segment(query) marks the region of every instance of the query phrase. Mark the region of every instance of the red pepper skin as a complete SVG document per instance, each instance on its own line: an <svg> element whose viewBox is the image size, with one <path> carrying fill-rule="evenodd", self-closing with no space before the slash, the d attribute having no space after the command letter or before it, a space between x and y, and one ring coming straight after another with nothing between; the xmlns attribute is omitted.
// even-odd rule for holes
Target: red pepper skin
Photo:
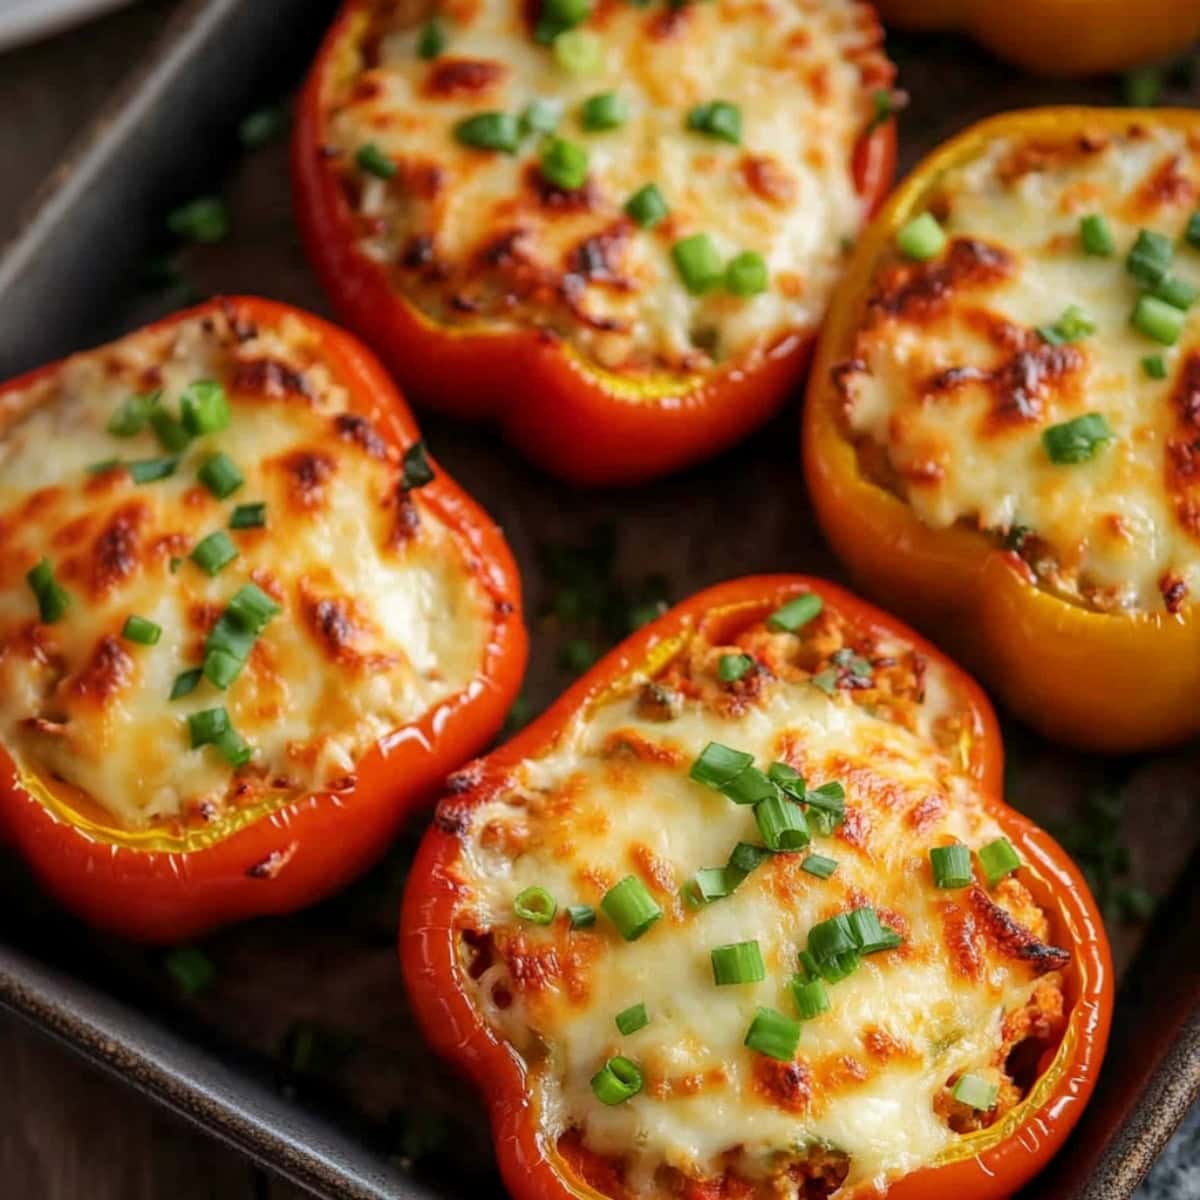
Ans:
<svg viewBox="0 0 1200 1200"><path fill-rule="evenodd" d="M551 333L535 330L482 332L441 326L424 316L395 289L383 268L356 250L350 208L321 148L326 144L323 99L339 60L339 50L368 9L364 0L347 0L326 38L300 98L292 149L292 176L296 215L307 255L339 319L373 346L413 401L459 419L497 423L506 439L539 467L569 482L584 485L627 485L658 476L711 456L742 438L777 413L804 377L815 335L807 331L785 336L752 367L735 362L703 375L681 390L638 397L628 385L617 391L610 375L588 365ZM856 183L872 214L892 184L896 155L895 122L888 119L867 132L856 148L853 166Z"/></svg>
<svg viewBox="0 0 1200 1200"><path fill-rule="evenodd" d="M0 746L0 835L26 858L35 876L61 904L93 926L139 942L167 944L193 938L222 925L250 917L290 912L338 890L384 852L406 815L429 800L447 774L493 739L519 687L527 654L518 572L497 525L438 467L433 481L422 488L421 499L454 534L460 546L481 564L479 580L494 600L495 615L481 671L471 685L376 743L357 764L355 785L346 791L309 793L223 837L219 831L204 848L177 850L139 847L137 834L99 839L54 814L21 784L16 764ZM220 299L170 316L150 328L164 328L226 306L261 327L297 319L320 340L323 359L348 392L350 409L370 419L382 439L402 450L420 439L412 414L377 360L356 339L321 319L285 305L256 298ZM0 406L7 395L58 368L54 363L0 386Z"/></svg>
<svg viewBox="0 0 1200 1200"><path fill-rule="evenodd" d="M1004 1200L1043 1168L1073 1127L1095 1085L1109 1031L1113 1000L1113 971L1103 923L1085 883L1068 855L1044 832L1002 800L1003 750L993 707L977 684L930 644L895 619L829 582L796 576L763 576L742 579L701 591L622 643L568 690L544 715L505 745L459 774L468 786L445 799L423 841L408 881L400 925L399 950L413 1011L432 1047L473 1081L487 1104L502 1178L513 1200L576 1200L585 1187L540 1132L519 1057L486 1026L468 996L456 949L455 912L463 896L452 871L459 854L454 815L503 789L508 773L523 759L542 755L554 744L577 712L651 659L655 648L691 629L711 610L737 606L746 623L762 618L802 590L810 590L858 624L909 643L945 672L973 720L971 768L986 805L1025 863L1035 867L1041 880L1028 879L1036 898L1052 915L1055 940L1072 951L1064 991L1071 1009L1064 1038L1070 1052L1051 1078L1044 1098L1006 1138L974 1155L920 1170L895 1182L882 1194L891 1200Z"/></svg>

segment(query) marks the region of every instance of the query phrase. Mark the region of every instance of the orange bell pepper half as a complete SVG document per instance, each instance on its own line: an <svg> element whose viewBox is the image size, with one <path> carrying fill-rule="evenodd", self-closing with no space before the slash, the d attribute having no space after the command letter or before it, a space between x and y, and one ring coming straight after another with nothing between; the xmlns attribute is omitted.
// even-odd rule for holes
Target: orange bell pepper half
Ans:
<svg viewBox="0 0 1200 1200"><path fill-rule="evenodd" d="M1200 6L1192 0L1016 0L1004 4L989 0L875 0L883 21L902 29L954 31L970 35L999 57L1037 74L1070 77L1122 70L1185 50L1200 36Z"/></svg>
<svg viewBox="0 0 1200 1200"><path fill-rule="evenodd" d="M904 499L865 474L858 450L845 428L835 369L846 361L870 297L877 264L892 249L898 230L924 210L944 171L976 160L997 138L1027 139L1031 145L1055 145L1076 134L1112 135L1145 123L1198 132L1200 119L1185 110L1054 108L1005 114L980 122L935 150L898 188L862 238L824 328L810 380L804 420L804 463L810 494L824 532L859 584L933 637L974 670L1020 718L1052 738L1089 749L1117 753L1174 744L1200 731L1195 698L1200 692L1200 615L1193 603L1178 611L1098 610L1063 599L1041 586L1028 565L996 538L962 523L936 529L921 522Z"/></svg>
<svg viewBox="0 0 1200 1200"><path fill-rule="evenodd" d="M292 172L296 214L306 252L340 320L374 347L414 402L461 419L496 423L508 441L540 467L570 482L587 485L625 485L658 476L710 456L738 441L777 412L802 378L811 355L812 331L795 331L748 363L735 359L705 372L633 379L597 367L563 340L541 329L459 329L431 320L397 288L387 266L360 253L354 219L335 165L326 155L329 93L367 29L372 0L347 0L316 60L300 99L293 143ZM855 185L873 212L893 179L896 149L895 121L889 118L868 127L855 148L852 166Z"/></svg>
<svg viewBox="0 0 1200 1200"><path fill-rule="evenodd" d="M520 683L528 647L521 617L519 576L499 528L441 468L434 466L431 480L421 487L419 505L447 530L456 553L468 564L492 610L477 671L468 684L371 744L336 790L258 797L246 808L233 807L206 824L173 821L130 829L119 826L103 807L20 764L0 745L0 833L28 862L35 876L65 907L95 926L148 944L177 942L243 918L288 912L336 891L383 853L405 817L438 787L447 773L486 745L497 731ZM241 297L211 301L129 335L134 341L181 324L220 315L235 330L278 331L282 326L305 339L310 362L345 392L345 410L374 456L401 455L420 440L411 413L374 357L353 337L310 314L267 300ZM0 384L0 408L22 391L54 377L70 359ZM179 754L189 753L181 737Z"/></svg>
<svg viewBox="0 0 1200 1200"><path fill-rule="evenodd" d="M504 988L529 989L526 1003L561 988L567 1028L584 1019L592 976L614 960L596 958L615 932L598 911L587 942L572 943L565 896L557 895L558 912L544 930L523 926L478 962L488 923L476 927L480 905L500 924L496 898L474 901L465 846L476 810L511 790L518 765L553 752L580 716L637 686L697 693L668 675L673 662L703 662L712 645L738 644L737 637L804 593L816 593L828 614L848 624L857 639L882 638L902 658L907 648L939 673L960 715L958 753L985 807L1027 866L1020 878L1048 916L1050 937L1071 955L1063 974L1061 1036L1042 1051L1037 1079L1020 1102L990 1126L965 1134L933 1163L868 1192L894 1200L997 1200L1014 1194L1046 1164L1068 1136L1096 1082L1112 1013L1112 967L1102 921L1080 873L1062 849L1045 833L1002 801L1002 742L992 708L974 680L899 622L832 584L798 576L749 577L701 591L622 643L513 740L453 776L408 877L398 947L414 1012L433 1048L472 1079L488 1107L503 1182L515 1200L569 1200L584 1192L627 1200L636 1197L619 1161L586 1148L581 1138L543 1129L539 1115L545 1082L534 1082L534 1069L485 1016L476 984L491 962L509 964ZM554 814L554 829L516 844L544 850L554 860L570 853L574 841L557 839L553 830L584 832L587 820L571 821L569 803L589 777L579 772L558 790L545 780L534 785ZM685 909L676 910L668 866L648 859L640 873L667 913L646 940L684 937ZM710 1181L683 1179L681 1195L700 1197L752 1196L753 1188L731 1170ZM638 750L637 733L615 726L628 754L663 768L673 741L668 720L662 737ZM661 1073L693 1069L690 1058L655 1057L655 1082L645 1081L649 1104L673 1095ZM488 825L483 854L501 853L508 833L499 807ZM593 879L607 880L606 867L587 853L571 876L583 890ZM854 828L812 848L845 858L857 836ZM864 776L847 791L847 827L856 787L878 800ZM763 887L777 892L789 868L784 863ZM618 755L607 768L615 782L630 764ZM836 875L796 885L802 890L836 884ZM831 893L825 913L836 911L838 893ZM903 887L928 887L917 874ZM664 1014L652 1012L646 1038ZM799 1037L801 1055L815 1033ZM736 747L737 730L726 722L730 742ZM828 992L836 1010L839 983ZM689 656L695 641L703 642L696 659ZM574 1076L589 1064L571 1061ZM723 719L737 718L736 702ZM690 945L680 961L691 964ZM681 1103L697 1099L685 1090Z"/></svg>

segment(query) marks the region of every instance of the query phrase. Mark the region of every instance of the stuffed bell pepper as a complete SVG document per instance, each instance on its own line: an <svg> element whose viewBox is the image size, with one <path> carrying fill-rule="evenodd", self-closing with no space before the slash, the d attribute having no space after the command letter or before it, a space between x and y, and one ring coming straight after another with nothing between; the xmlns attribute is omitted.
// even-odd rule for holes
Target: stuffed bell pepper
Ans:
<svg viewBox="0 0 1200 1200"><path fill-rule="evenodd" d="M382 852L406 812L495 733L519 683L525 652L516 570L497 528L427 455L408 410L374 359L353 339L314 317L272 302L241 298L214 301L0 386L0 834L63 904L96 925L142 941L177 941L239 917L289 911L332 891Z"/></svg>
<svg viewBox="0 0 1200 1200"><path fill-rule="evenodd" d="M535 463L562 478L588 484L630 483L712 455L764 422L796 387L849 245L891 180L895 138L890 99L893 74L873 9L858 0L613 5L574 0L438 5L427 19L383 0L348 0L325 42L303 94L294 144L295 205L306 248L340 318L370 341L413 399L460 417L491 420Z"/></svg>
<svg viewBox="0 0 1200 1200"><path fill-rule="evenodd" d="M622 644L511 743L453 776L407 883L400 948L414 1010L434 1046L476 1081L489 1106L501 1172L514 1200L564 1200L584 1194L623 1200L807 1197L999 1200L1016 1192L1058 1149L1093 1089L1110 1022L1111 968L1103 927L1083 880L1059 846L1001 801L1001 746L993 713L976 684L899 623L831 585L795 577L755 577L701 592Z"/></svg>

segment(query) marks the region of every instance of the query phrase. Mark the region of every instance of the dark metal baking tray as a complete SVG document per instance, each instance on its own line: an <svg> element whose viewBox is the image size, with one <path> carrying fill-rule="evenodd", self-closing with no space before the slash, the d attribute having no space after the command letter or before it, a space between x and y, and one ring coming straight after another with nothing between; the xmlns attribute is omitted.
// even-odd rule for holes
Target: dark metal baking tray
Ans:
<svg viewBox="0 0 1200 1200"><path fill-rule="evenodd" d="M398 890L420 826L417 821L372 874L340 896L292 918L248 923L211 939L204 948L218 965L217 981L197 997L181 997L155 954L86 932L40 898L18 862L0 859L0 1004L198 1125L319 1195L366 1200L500 1194L481 1108L420 1043L408 1019L393 948ZM257 292L320 310L324 303L302 259L291 223L284 144L242 155L235 134L239 117L292 92L335 9L329 0L193 0L164 33L161 44L43 190L26 225L0 255L0 379L131 328L186 300L185 291ZM1126 1200L1200 1089L1200 813L1193 802L1200 771L1199 748L1115 763L1049 747L1006 717L1012 799L1046 823L1061 822L1096 788L1120 782L1122 835L1131 847L1130 876L1164 898L1150 926L1112 925L1123 980L1112 1045L1098 1091L1072 1141L1026 1195L1056 1200ZM573 491L533 473L486 433L424 417L426 435L443 462L502 521L523 568L534 651L525 696L538 709L565 684L559 652L568 637L611 637L602 620L578 627L555 612L555 557L545 547L567 547L631 594L684 596L706 583L757 570L801 570L841 577L815 530L797 470L795 405L766 430L712 464L626 493ZM1114 101L1113 82L1053 83L1023 77L954 39L920 39L892 46L914 101L902 121L903 166L956 129L990 112L1037 103ZM184 252L185 286L146 291L145 264L164 249L163 215L180 202L217 189L226 194L235 221L228 243ZM319 1022L339 1030L340 1054L317 1079L281 1067L280 1048L295 1022ZM433 1151L411 1166L404 1157L432 1114L449 1127L452 1150Z"/></svg>

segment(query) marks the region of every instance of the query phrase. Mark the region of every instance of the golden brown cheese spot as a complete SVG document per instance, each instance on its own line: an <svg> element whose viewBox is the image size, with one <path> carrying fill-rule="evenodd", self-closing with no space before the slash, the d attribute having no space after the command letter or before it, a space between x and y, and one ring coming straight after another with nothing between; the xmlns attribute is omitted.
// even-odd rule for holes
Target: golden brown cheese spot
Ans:
<svg viewBox="0 0 1200 1200"><path fill-rule="evenodd" d="M467 96L482 99L504 78L507 68L497 61L448 58L441 58L430 68L424 90L427 96L441 99Z"/></svg>
<svg viewBox="0 0 1200 1200"><path fill-rule="evenodd" d="M377 639L378 633L356 602L351 597L318 595L302 580L301 609L304 621L325 655L351 672L360 673L387 670L397 662L396 656L367 650L365 645Z"/></svg>
<svg viewBox="0 0 1200 1200"><path fill-rule="evenodd" d="M946 313L959 293L986 289L1008 278L1014 270L1013 258L1004 248L975 239L956 238L951 243L944 259L925 264L897 264L884 273L871 300L872 307L880 314L917 324L927 324Z"/></svg>
<svg viewBox="0 0 1200 1200"><path fill-rule="evenodd" d="M372 458L383 460L388 457L386 444L367 419L357 414L341 413L334 418L334 428L338 437L356 445Z"/></svg>
<svg viewBox="0 0 1200 1200"><path fill-rule="evenodd" d="M259 358L239 361L234 368L231 382L234 389L241 395L255 395L266 398L282 398L290 395L305 396L309 393L304 373L277 360Z"/></svg>
<svg viewBox="0 0 1200 1200"><path fill-rule="evenodd" d="M332 456L317 450L305 448L291 452L279 462L279 467L287 479L289 501L295 509L310 511L324 506L327 501L327 484L338 468Z"/></svg>
<svg viewBox="0 0 1200 1200"><path fill-rule="evenodd" d="M754 1061L753 1068L754 1089L769 1103L788 1112L801 1114L807 1111L812 1101L814 1081L812 1071L807 1064L795 1061L785 1062L759 1055Z"/></svg>
<svg viewBox="0 0 1200 1200"><path fill-rule="evenodd" d="M66 683L66 693L70 699L103 708L116 698L132 681L135 669L133 661L118 639L112 636L106 636L97 643L89 660L83 669Z"/></svg>
<svg viewBox="0 0 1200 1200"><path fill-rule="evenodd" d="M133 501L117 509L95 541L92 548L87 581L92 598L98 598L109 592L130 578L140 565L141 558L140 531L147 525L150 515L149 505L141 501Z"/></svg>
<svg viewBox="0 0 1200 1200"><path fill-rule="evenodd" d="M981 978L983 965L982 950L982 938L971 910L963 907L953 900L947 899L939 904L945 947L950 961L958 973L966 978L977 980Z"/></svg>

